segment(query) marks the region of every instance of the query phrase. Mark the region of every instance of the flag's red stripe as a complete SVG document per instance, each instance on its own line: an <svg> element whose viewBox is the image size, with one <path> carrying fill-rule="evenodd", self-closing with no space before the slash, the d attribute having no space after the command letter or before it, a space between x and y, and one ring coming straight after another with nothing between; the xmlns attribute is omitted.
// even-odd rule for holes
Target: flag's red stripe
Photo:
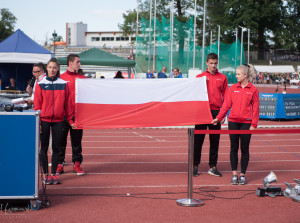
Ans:
<svg viewBox="0 0 300 223"><path fill-rule="evenodd" d="M120 105L112 104L114 105L102 104L90 104L76 103L76 114L75 123L78 128L88 129L111 128L124 128L147 127L172 126L186 125L203 124L211 123L212 119L208 101L190 101L186 102L153 102L142 104L131 105L131 104Z"/></svg>

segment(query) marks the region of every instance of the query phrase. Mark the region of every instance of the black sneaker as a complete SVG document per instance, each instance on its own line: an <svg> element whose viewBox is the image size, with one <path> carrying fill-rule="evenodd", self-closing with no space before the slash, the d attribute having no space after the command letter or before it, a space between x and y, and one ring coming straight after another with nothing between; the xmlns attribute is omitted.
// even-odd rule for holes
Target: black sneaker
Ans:
<svg viewBox="0 0 300 223"><path fill-rule="evenodd" d="M222 177L222 174L216 169L218 168L211 168L208 170L208 174L211 175L219 177Z"/></svg>
<svg viewBox="0 0 300 223"><path fill-rule="evenodd" d="M238 176L237 175L233 175L231 182L232 185L238 185L239 183Z"/></svg>
<svg viewBox="0 0 300 223"><path fill-rule="evenodd" d="M193 169L193 176L195 177L199 176L198 167L199 166L194 166Z"/></svg>
<svg viewBox="0 0 300 223"><path fill-rule="evenodd" d="M248 183L247 182L246 179L244 175L241 175L239 179L239 183L240 185L244 185Z"/></svg>

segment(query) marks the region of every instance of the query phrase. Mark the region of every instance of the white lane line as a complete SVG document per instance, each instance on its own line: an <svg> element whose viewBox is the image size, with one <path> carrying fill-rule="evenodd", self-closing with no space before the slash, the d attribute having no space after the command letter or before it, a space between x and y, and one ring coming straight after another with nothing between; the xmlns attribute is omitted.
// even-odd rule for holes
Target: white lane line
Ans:
<svg viewBox="0 0 300 223"><path fill-rule="evenodd" d="M161 162L121 162L123 161L118 162L114 161L109 162L98 161L100 162L84 162L85 165L102 164L185 164L189 163L186 161L178 162L180 161L168 162L167 161ZM261 163L278 162L300 162L300 158L299 160L251 160L251 163ZM230 161L217 161L220 163L230 163ZM201 163L208 163L208 161L204 161ZM65 163L68 165L72 165L72 163Z"/></svg>
<svg viewBox="0 0 300 223"><path fill-rule="evenodd" d="M158 142L165 142L165 140L160 140L148 135L142 135L136 132L131 132L134 134L135 134L140 137L142 137L146 138L144 137L152 139Z"/></svg>

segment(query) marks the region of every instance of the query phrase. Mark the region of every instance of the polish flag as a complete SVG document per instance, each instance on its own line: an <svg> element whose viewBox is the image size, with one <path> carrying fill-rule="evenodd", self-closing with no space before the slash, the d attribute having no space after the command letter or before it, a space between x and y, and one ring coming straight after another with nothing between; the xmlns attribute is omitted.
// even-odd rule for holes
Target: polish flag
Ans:
<svg viewBox="0 0 300 223"><path fill-rule="evenodd" d="M181 79L76 79L75 116L75 125L81 129L127 128L144 127L176 126L202 124L208 124L212 121L206 85L206 76L201 78Z"/></svg>

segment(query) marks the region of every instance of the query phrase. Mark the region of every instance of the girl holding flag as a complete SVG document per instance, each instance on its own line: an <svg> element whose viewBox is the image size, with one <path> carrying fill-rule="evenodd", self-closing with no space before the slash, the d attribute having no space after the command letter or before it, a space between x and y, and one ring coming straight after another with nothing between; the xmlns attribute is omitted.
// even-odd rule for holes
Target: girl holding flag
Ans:
<svg viewBox="0 0 300 223"><path fill-rule="evenodd" d="M253 130L257 128L257 124L259 119L259 94L257 88L250 82L254 74L254 67L251 65L246 64L239 66L236 70L236 76L238 83L231 86L226 97L226 98L218 115L211 123L216 124L222 120L226 115L229 109L231 109L229 116L228 129L231 130ZM251 134L230 134L231 149L230 154L230 159L233 176L231 182L232 185L236 185L239 184L243 185L247 183L245 176L249 160L249 149ZM238 157L239 141L241 141L241 171L239 179L237 173Z"/></svg>

